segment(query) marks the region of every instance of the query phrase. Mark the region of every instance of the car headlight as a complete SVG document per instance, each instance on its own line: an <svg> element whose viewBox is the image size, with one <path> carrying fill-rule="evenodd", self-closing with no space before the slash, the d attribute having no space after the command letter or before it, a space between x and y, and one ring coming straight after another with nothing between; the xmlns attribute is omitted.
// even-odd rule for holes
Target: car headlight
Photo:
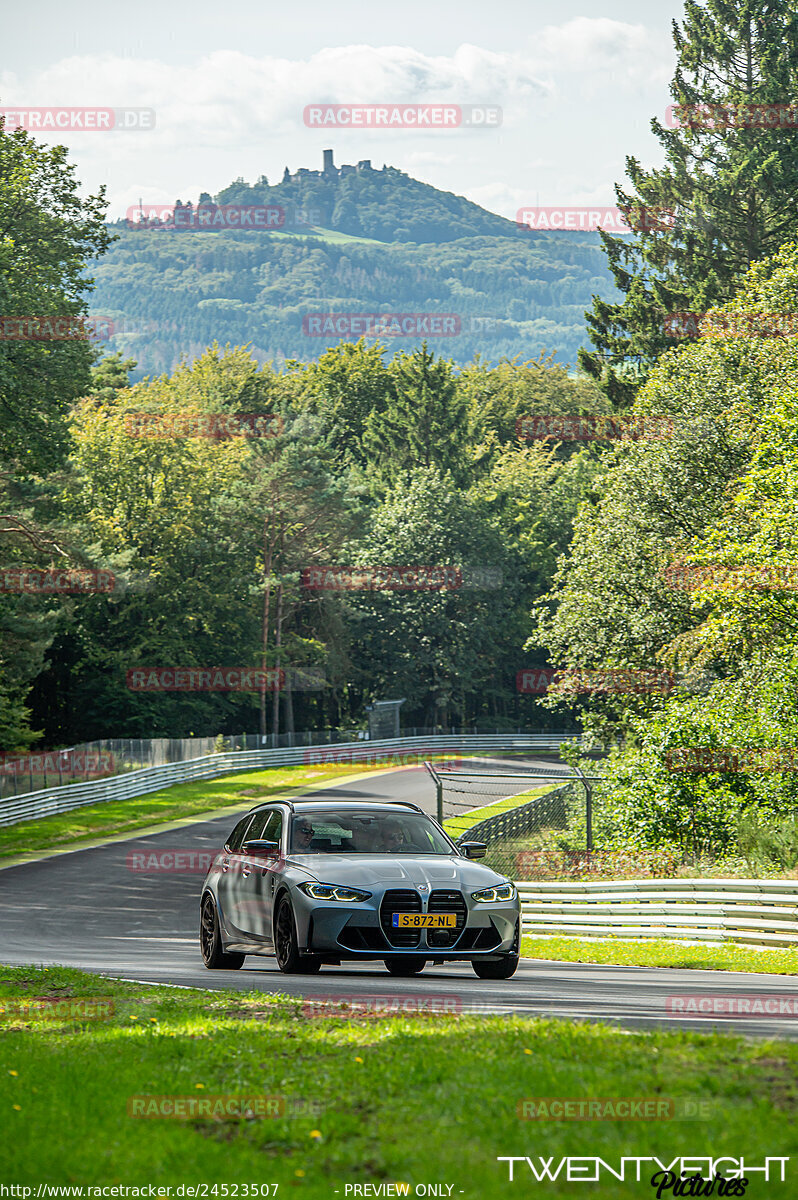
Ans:
<svg viewBox="0 0 798 1200"><path fill-rule="evenodd" d="M357 902L363 902L371 897L371 893L367 891L343 886L312 882L303 882L298 885L300 890L311 899L322 901Z"/></svg>
<svg viewBox="0 0 798 1200"><path fill-rule="evenodd" d="M490 903L513 900L516 896L516 889L513 883L509 882L472 893L472 899L478 903Z"/></svg>

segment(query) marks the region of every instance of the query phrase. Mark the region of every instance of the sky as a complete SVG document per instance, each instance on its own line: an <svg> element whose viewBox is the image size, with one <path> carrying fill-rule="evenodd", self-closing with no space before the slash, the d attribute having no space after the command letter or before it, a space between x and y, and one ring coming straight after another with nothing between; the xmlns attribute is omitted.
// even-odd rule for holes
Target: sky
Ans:
<svg viewBox="0 0 798 1200"><path fill-rule="evenodd" d="M0 109L88 107L154 111L154 117L130 115L128 121L155 121L152 128L35 133L40 140L67 144L85 195L105 185L113 219L136 205L196 200L202 190L214 194L234 179L280 181L284 168L321 167L323 148L333 148L337 165L370 158L375 169L387 163L445 191L453 191L511 219L525 206L589 206L614 204L614 182L623 182L628 154L650 167L662 163L661 149L649 126L653 116L665 121L675 60L670 24L682 16L682 5L671 0L606 0L598 6L564 0L555 6L535 0L408 0L392 5L345 0L329 5L313 0L288 5L268 0L194 0L190 5L137 0L136 5L100 7L85 0L39 0L34 6L9 5L3 15L0 54ZM303 117L307 106L346 104L483 105L493 109L495 124L476 128L310 128Z"/></svg>

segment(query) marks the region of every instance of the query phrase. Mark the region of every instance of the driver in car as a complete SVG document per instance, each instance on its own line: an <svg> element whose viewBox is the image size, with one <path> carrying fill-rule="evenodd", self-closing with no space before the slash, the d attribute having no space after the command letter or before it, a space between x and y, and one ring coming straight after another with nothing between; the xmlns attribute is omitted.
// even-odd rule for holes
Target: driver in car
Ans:
<svg viewBox="0 0 798 1200"><path fill-rule="evenodd" d="M302 818L295 823L293 833L293 848L295 852L300 852L311 850L314 836L314 830L312 825L306 818Z"/></svg>

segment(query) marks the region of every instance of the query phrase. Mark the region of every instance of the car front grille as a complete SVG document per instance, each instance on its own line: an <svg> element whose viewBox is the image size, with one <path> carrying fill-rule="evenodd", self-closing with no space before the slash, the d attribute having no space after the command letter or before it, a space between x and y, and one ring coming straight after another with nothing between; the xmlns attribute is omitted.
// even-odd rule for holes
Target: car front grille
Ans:
<svg viewBox="0 0 798 1200"><path fill-rule="evenodd" d="M420 937L420 930L394 928L392 922L393 914L398 913L418 913L422 911L421 898L415 890L405 889L392 889L385 892L380 908L380 923L386 940L395 948L411 948L419 945Z"/></svg>
<svg viewBox="0 0 798 1200"><path fill-rule="evenodd" d="M466 923L467 913L465 901L461 891L437 890L431 893L428 906L428 912L433 913L447 912L456 914L457 922L455 929L427 929L427 942L430 947L441 948L447 948L452 946L456 943L462 932Z"/></svg>

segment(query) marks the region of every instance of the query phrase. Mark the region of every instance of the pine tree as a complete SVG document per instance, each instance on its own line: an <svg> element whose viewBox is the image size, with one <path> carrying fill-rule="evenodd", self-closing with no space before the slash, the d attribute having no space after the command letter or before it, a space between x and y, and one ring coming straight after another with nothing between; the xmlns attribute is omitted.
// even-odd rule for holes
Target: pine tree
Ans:
<svg viewBox="0 0 798 1200"><path fill-rule="evenodd" d="M798 228L798 107L793 104L798 88L798 4L793 0L708 0L705 7L686 0L684 26L673 23L673 37L679 60L671 87L676 128L667 128L655 117L650 126L665 150L666 166L648 172L633 156L626 159L631 190L616 184L618 202L634 231L633 237L600 234L622 302L612 304L596 297L587 318L594 351L580 351L580 364L603 388L615 407L627 406L658 355L674 345L669 314L701 311L729 299L750 264L775 252Z"/></svg>
<svg viewBox="0 0 798 1200"><path fill-rule="evenodd" d="M464 483L467 452L467 406L465 398L458 392L450 360L434 358L425 341L415 353L398 355L390 367L395 380L393 392L386 396L385 408L370 414L366 424L365 445L378 474L386 478L395 478L398 472L434 466L443 472L450 472L457 483Z"/></svg>

